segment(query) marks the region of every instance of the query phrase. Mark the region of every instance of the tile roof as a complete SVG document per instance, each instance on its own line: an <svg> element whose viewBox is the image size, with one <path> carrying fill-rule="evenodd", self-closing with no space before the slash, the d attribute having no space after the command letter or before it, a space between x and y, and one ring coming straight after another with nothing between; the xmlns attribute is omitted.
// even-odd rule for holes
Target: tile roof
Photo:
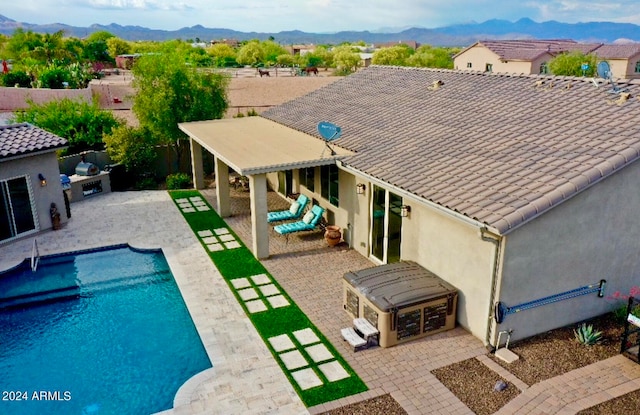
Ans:
<svg viewBox="0 0 640 415"><path fill-rule="evenodd" d="M342 127L342 137L334 143L357 153L341 160L347 166L492 227L501 233L505 233L543 213L640 157L640 100L640 82L634 81L618 85L630 93L631 98L610 93L611 87L600 79L597 89L590 79L566 77L500 74L418 68L371 66L314 92L263 112L263 117L318 137L316 126L319 121L329 121ZM437 81L444 82L440 87L433 87Z"/></svg>
<svg viewBox="0 0 640 415"><path fill-rule="evenodd" d="M599 47L593 52L599 57L605 59L627 59L631 58L640 54L640 43L632 43L628 44L606 44Z"/></svg>
<svg viewBox="0 0 640 415"><path fill-rule="evenodd" d="M482 40L471 46L482 45L497 55L503 60L533 60L546 53L553 55L564 52L571 51L579 51L586 54L592 52L602 44L598 43L578 43L572 40L566 39L551 39L547 40Z"/></svg>
<svg viewBox="0 0 640 415"><path fill-rule="evenodd" d="M52 151L67 146L67 140L44 130L27 123L20 124L0 125L0 160L11 158L37 152L46 151Z"/></svg>

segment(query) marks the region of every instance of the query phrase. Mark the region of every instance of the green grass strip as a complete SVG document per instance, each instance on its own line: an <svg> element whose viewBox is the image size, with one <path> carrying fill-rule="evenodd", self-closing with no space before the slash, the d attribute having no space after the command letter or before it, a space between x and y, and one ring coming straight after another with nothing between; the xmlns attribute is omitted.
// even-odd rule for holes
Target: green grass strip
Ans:
<svg viewBox="0 0 640 415"><path fill-rule="evenodd" d="M355 372L328 340L311 322L273 277L218 214L213 209L201 212L183 213L184 218L197 236L197 231L227 228L240 244L241 248L210 252L200 238L201 243L249 318L303 402L308 407L317 405L366 391L368 388ZM231 283L232 279L248 277L265 273L291 305L251 314ZM303 368L313 368L318 377L323 381L323 385L304 390L300 388L288 369L283 364L268 339L286 333L298 346L297 350L304 355L309 365ZM329 383L317 366L327 362L315 363L305 352L291 333L304 328L310 328L350 376L344 379ZM205 198L197 191L193 190L169 191L172 200L199 196L206 202ZM264 302L265 298L259 293Z"/></svg>

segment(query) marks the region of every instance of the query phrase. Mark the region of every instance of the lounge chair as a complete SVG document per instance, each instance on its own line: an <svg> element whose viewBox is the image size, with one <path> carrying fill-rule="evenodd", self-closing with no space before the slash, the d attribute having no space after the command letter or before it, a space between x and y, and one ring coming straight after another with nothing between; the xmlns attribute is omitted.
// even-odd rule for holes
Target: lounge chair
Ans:
<svg viewBox="0 0 640 415"><path fill-rule="evenodd" d="M297 219L301 217L304 210L309 201L308 197L302 194L300 194L296 201L293 202L288 210L269 212L267 219L269 223L279 221Z"/></svg>
<svg viewBox="0 0 640 415"><path fill-rule="evenodd" d="M325 209L318 205L314 205L304 216L302 220L290 223L287 223L275 226L274 229L277 233L284 235L297 232L314 230L318 224L321 219Z"/></svg>

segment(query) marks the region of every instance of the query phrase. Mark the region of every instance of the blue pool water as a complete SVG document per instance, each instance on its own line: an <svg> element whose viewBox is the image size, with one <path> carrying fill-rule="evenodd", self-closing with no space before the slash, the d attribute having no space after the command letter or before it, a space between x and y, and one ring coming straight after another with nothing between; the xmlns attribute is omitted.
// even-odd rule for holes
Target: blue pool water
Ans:
<svg viewBox="0 0 640 415"><path fill-rule="evenodd" d="M178 388L193 375L212 366L164 257L161 252L138 251L121 246L114 249L42 258L35 274L26 266L0 274L0 397L0 414L139 415L159 412L170 408Z"/></svg>

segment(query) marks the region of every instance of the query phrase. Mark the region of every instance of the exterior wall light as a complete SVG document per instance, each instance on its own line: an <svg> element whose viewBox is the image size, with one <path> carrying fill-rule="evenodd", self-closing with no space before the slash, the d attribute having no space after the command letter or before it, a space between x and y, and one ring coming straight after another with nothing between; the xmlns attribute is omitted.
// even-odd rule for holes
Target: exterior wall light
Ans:
<svg viewBox="0 0 640 415"><path fill-rule="evenodd" d="M400 211L400 216L403 217L408 217L410 212L411 212L411 207L407 205L402 205Z"/></svg>
<svg viewBox="0 0 640 415"><path fill-rule="evenodd" d="M41 187L43 187L47 185L47 181L45 177L44 177L42 173L39 173L38 176L39 181L40 179L40 183Z"/></svg>
<svg viewBox="0 0 640 415"><path fill-rule="evenodd" d="M366 189L366 185L362 183L358 183L356 186L356 190L357 194L364 194Z"/></svg>

